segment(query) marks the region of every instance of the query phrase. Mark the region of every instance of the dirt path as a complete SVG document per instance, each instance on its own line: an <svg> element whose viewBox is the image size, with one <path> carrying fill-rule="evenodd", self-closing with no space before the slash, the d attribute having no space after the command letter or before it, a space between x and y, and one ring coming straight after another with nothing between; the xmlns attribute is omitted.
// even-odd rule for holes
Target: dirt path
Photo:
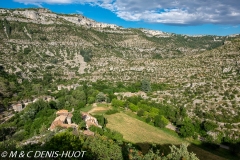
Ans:
<svg viewBox="0 0 240 160"><path fill-rule="evenodd" d="M78 71L81 75L82 74L86 72L84 71L87 66L87 64L84 60L84 58L80 55L79 54L76 58L77 60L80 64L80 66Z"/></svg>

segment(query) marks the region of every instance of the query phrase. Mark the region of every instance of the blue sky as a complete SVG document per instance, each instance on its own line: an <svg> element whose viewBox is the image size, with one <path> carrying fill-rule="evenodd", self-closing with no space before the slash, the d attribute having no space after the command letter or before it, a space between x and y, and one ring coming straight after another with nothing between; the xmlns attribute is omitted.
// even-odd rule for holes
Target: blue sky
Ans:
<svg viewBox="0 0 240 160"><path fill-rule="evenodd" d="M221 35L240 34L240 0L175 0L171 1L167 0L0 0L0 8L35 8L40 7L47 8L56 13L78 13L99 22L109 23L128 28L144 28L179 34L198 35L200 34Z"/></svg>

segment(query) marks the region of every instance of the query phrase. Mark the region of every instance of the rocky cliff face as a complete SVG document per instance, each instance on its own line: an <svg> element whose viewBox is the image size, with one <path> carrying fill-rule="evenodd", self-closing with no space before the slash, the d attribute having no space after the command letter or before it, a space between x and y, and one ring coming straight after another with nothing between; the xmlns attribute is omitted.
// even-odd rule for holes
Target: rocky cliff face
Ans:
<svg viewBox="0 0 240 160"><path fill-rule="evenodd" d="M75 14L69 15L58 15L54 13L53 13L47 9L35 9L17 10L13 10L1 9L0 12L2 14L10 15L6 18L11 21L30 22L40 24L52 24L57 23L61 24L64 22L58 22L62 19L77 25L81 26L86 26L96 28L108 28L106 27L113 29L120 28L116 25L112 24L99 23L95 21L84 17L85 16Z"/></svg>

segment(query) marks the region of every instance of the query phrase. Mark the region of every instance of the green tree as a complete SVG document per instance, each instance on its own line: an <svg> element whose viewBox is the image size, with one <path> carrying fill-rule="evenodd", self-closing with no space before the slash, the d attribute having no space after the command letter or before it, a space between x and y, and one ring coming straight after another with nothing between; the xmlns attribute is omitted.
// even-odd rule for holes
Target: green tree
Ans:
<svg viewBox="0 0 240 160"><path fill-rule="evenodd" d="M79 129L81 129L85 130L86 128L86 123L83 119L82 121L80 121L78 125L79 127Z"/></svg>
<svg viewBox="0 0 240 160"><path fill-rule="evenodd" d="M83 57L85 62L90 62L92 58L93 57L92 52L91 50L81 50L80 53Z"/></svg>
<svg viewBox="0 0 240 160"><path fill-rule="evenodd" d="M189 118L185 118L182 125L180 129L180 135L183 137L189 137L194 135L195 129L195 128L192 122Z"/></svg>
<svg viewBox="0 0 240 160"><path fill-rule="evenodd" d="M86 105L87 99L85 92L81 89L83 88L78 87L80 88L78 88L72 92L72 94L73 98L77 100L78 101L74 102L78 104L76 105L80 108L84 107Z"/></svg>
<svg viewBox="0 0 240 160"><path fill-rule="evenodd" d="M151 107L151 108L148 115L153 118L159 114L159 109L155 108L156 107Z"/></svg>
<svg viewBox="0 0 240 160"><path fill-rule="evenodd" d="M96 97L96 101L98 102L102 102L106 101L106 97L104 93L100 92L99 92Z"/></svg>
<svg viewBox="0 0 240 160"><path fill-rule="evenodd" d="M88 97L88 101L87 99L88 103L89 104L93 104L96 100L96 98L94 97Z"/></svg>
<svg viewBox="0 0 240 160"><path fill-rule="evenodd" d="M161 128L163 128L170 122L162 115L157 115L156 117L155 115L154 121L154 125Z"/></svg>
<svg viewBox="0 0 240 160"><path fill-rule="evenodd" d="M83 144L83 139L80 137L78 137L69 132L62 132L57 134L50 140L51 141L46 142L44 148L46 149L44 150L60 151L60 152L65 151L70 151L70 150L74 151L78 151L80 147L81 149ZM58 146L61 145L61 147Z"/></svg>
<svg viewBox="0 0 240 160"><path fill-rule="evenodd" d="M152 119L149 117L147 117L146 120L147 123L151 122Z"/></svg>
<svg viewBox="0 0 240 160"><path fill-rule="evenodd" d="M24 48L24 54L29 54L31 51L32 50L28 48Z"/></svg>
<svg viewBox="0 0 240 160"><path fill-rule="evenodd" d="M203 124L204 130L207 131L213 130L219 126L215 123L210 121L204 121Z"/></svg>
<svg viewBox="0 0 240 160"><path fill-rule="evenodd" d="M130 109L134 112L138 111L138 109L139 109L137 105L135 105L132 103L130 103L129 106Z"/></svg>
<svg viewBox="0 0 240 160"><path fill-rule="evenodd" d="M123 159L122 152L122 151L121 147L114 142L115 141L110 140L107 138L100 136L96 136L92 137L87 137L87 138L84 143L84 147L81 149L86 149L84 148L85 146L88 150L86 151L89 152L93 157L90 159L100 159L109 160L113 159L115 160L119 160Z"/></svg>
<svg viewBox="0 0 240 160"><path fill-rule="evenodd" d="M113 98L111 103L113 107L123 107L124 105L124 101L119 100L114 98L114 100Z"/></svg>
<svg viewBox="0 0 240 160"><path fill-rule="evenodd" d="M146 92L146 93L151 91L151 85L149 81L145 79L143 81L142 79L141 86L141 90L145 92Z"/></svg>
<svg viewBox="0 0 240 160"><path fill-rule="evenodd" d="M95 117L97 120L100 126L101 125L103 127L105 127L108 121L107 120L103 115L95 115Z"/></svg>
<svg viewBox="0 0 240 160"><path fill-rule="evenodd" d="M171 153L166 156L167 160L199 160L197 156L193 153L189 153L187 149L188 145L186 144L181 144L179 148L178 148L175 146L174 145L170 146L171 152Z"/></svg>
<svg viewBox="0 0 240 160"><path fill-rule="evenodd" d="M140 118L141 117L144 115L144 111L145 110L142 109L138 110L137 114Z"/></svg>
<svg viewBox="0 0 240 160"><path fill-rule="evenodd" d="M147 153L143 155L140 151L137 150L130 144L123 146L125 152L124 157L125 159L129 159L146 160L153 160L151 159L158 160L199 160L197 156L193 153L188 152L187 147L189 145L185 144L181 144L179 148L173 145L169 147L171 151L168 155L164 156L163 155L159 150L158 150L154 152L153 149L150 149ZM126 149L127 151L127 152L125 151Z"/></svg>

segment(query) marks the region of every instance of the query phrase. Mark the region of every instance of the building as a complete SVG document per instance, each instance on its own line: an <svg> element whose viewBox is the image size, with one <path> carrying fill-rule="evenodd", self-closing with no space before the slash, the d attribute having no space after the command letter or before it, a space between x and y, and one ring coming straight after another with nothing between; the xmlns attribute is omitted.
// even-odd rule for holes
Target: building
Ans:
<svg viewBox="0 0 240 160"><path fill-rule="evenodd" d="M72 111L73 113L74 109L70 112L67 111L69 110L60 110L56 112L57 117L55 119L52 123L49 129L50 130L52 131L55 130L56 127L70 128L70 127L74 128L78 128L78 125L74 123L71 122L71 119L73 115L72 116Z"/></svg>
<svg viewBox="0 0 240 160"><path fill-rule="evenodd" d="M22 111L23 107L21 103L16 104L12 105L13 110L17 112L18 112Z"/></svg>
<svg viewBox="0 0 240 160"><path fill-rule="evenodd" d="M98 124L98 122L96 118L87 113L83 112L80 114L82 114L82 118L85 122L86 124L86 128L89 129L91 125L92 125L102 128L102 126Z"/></svg>

